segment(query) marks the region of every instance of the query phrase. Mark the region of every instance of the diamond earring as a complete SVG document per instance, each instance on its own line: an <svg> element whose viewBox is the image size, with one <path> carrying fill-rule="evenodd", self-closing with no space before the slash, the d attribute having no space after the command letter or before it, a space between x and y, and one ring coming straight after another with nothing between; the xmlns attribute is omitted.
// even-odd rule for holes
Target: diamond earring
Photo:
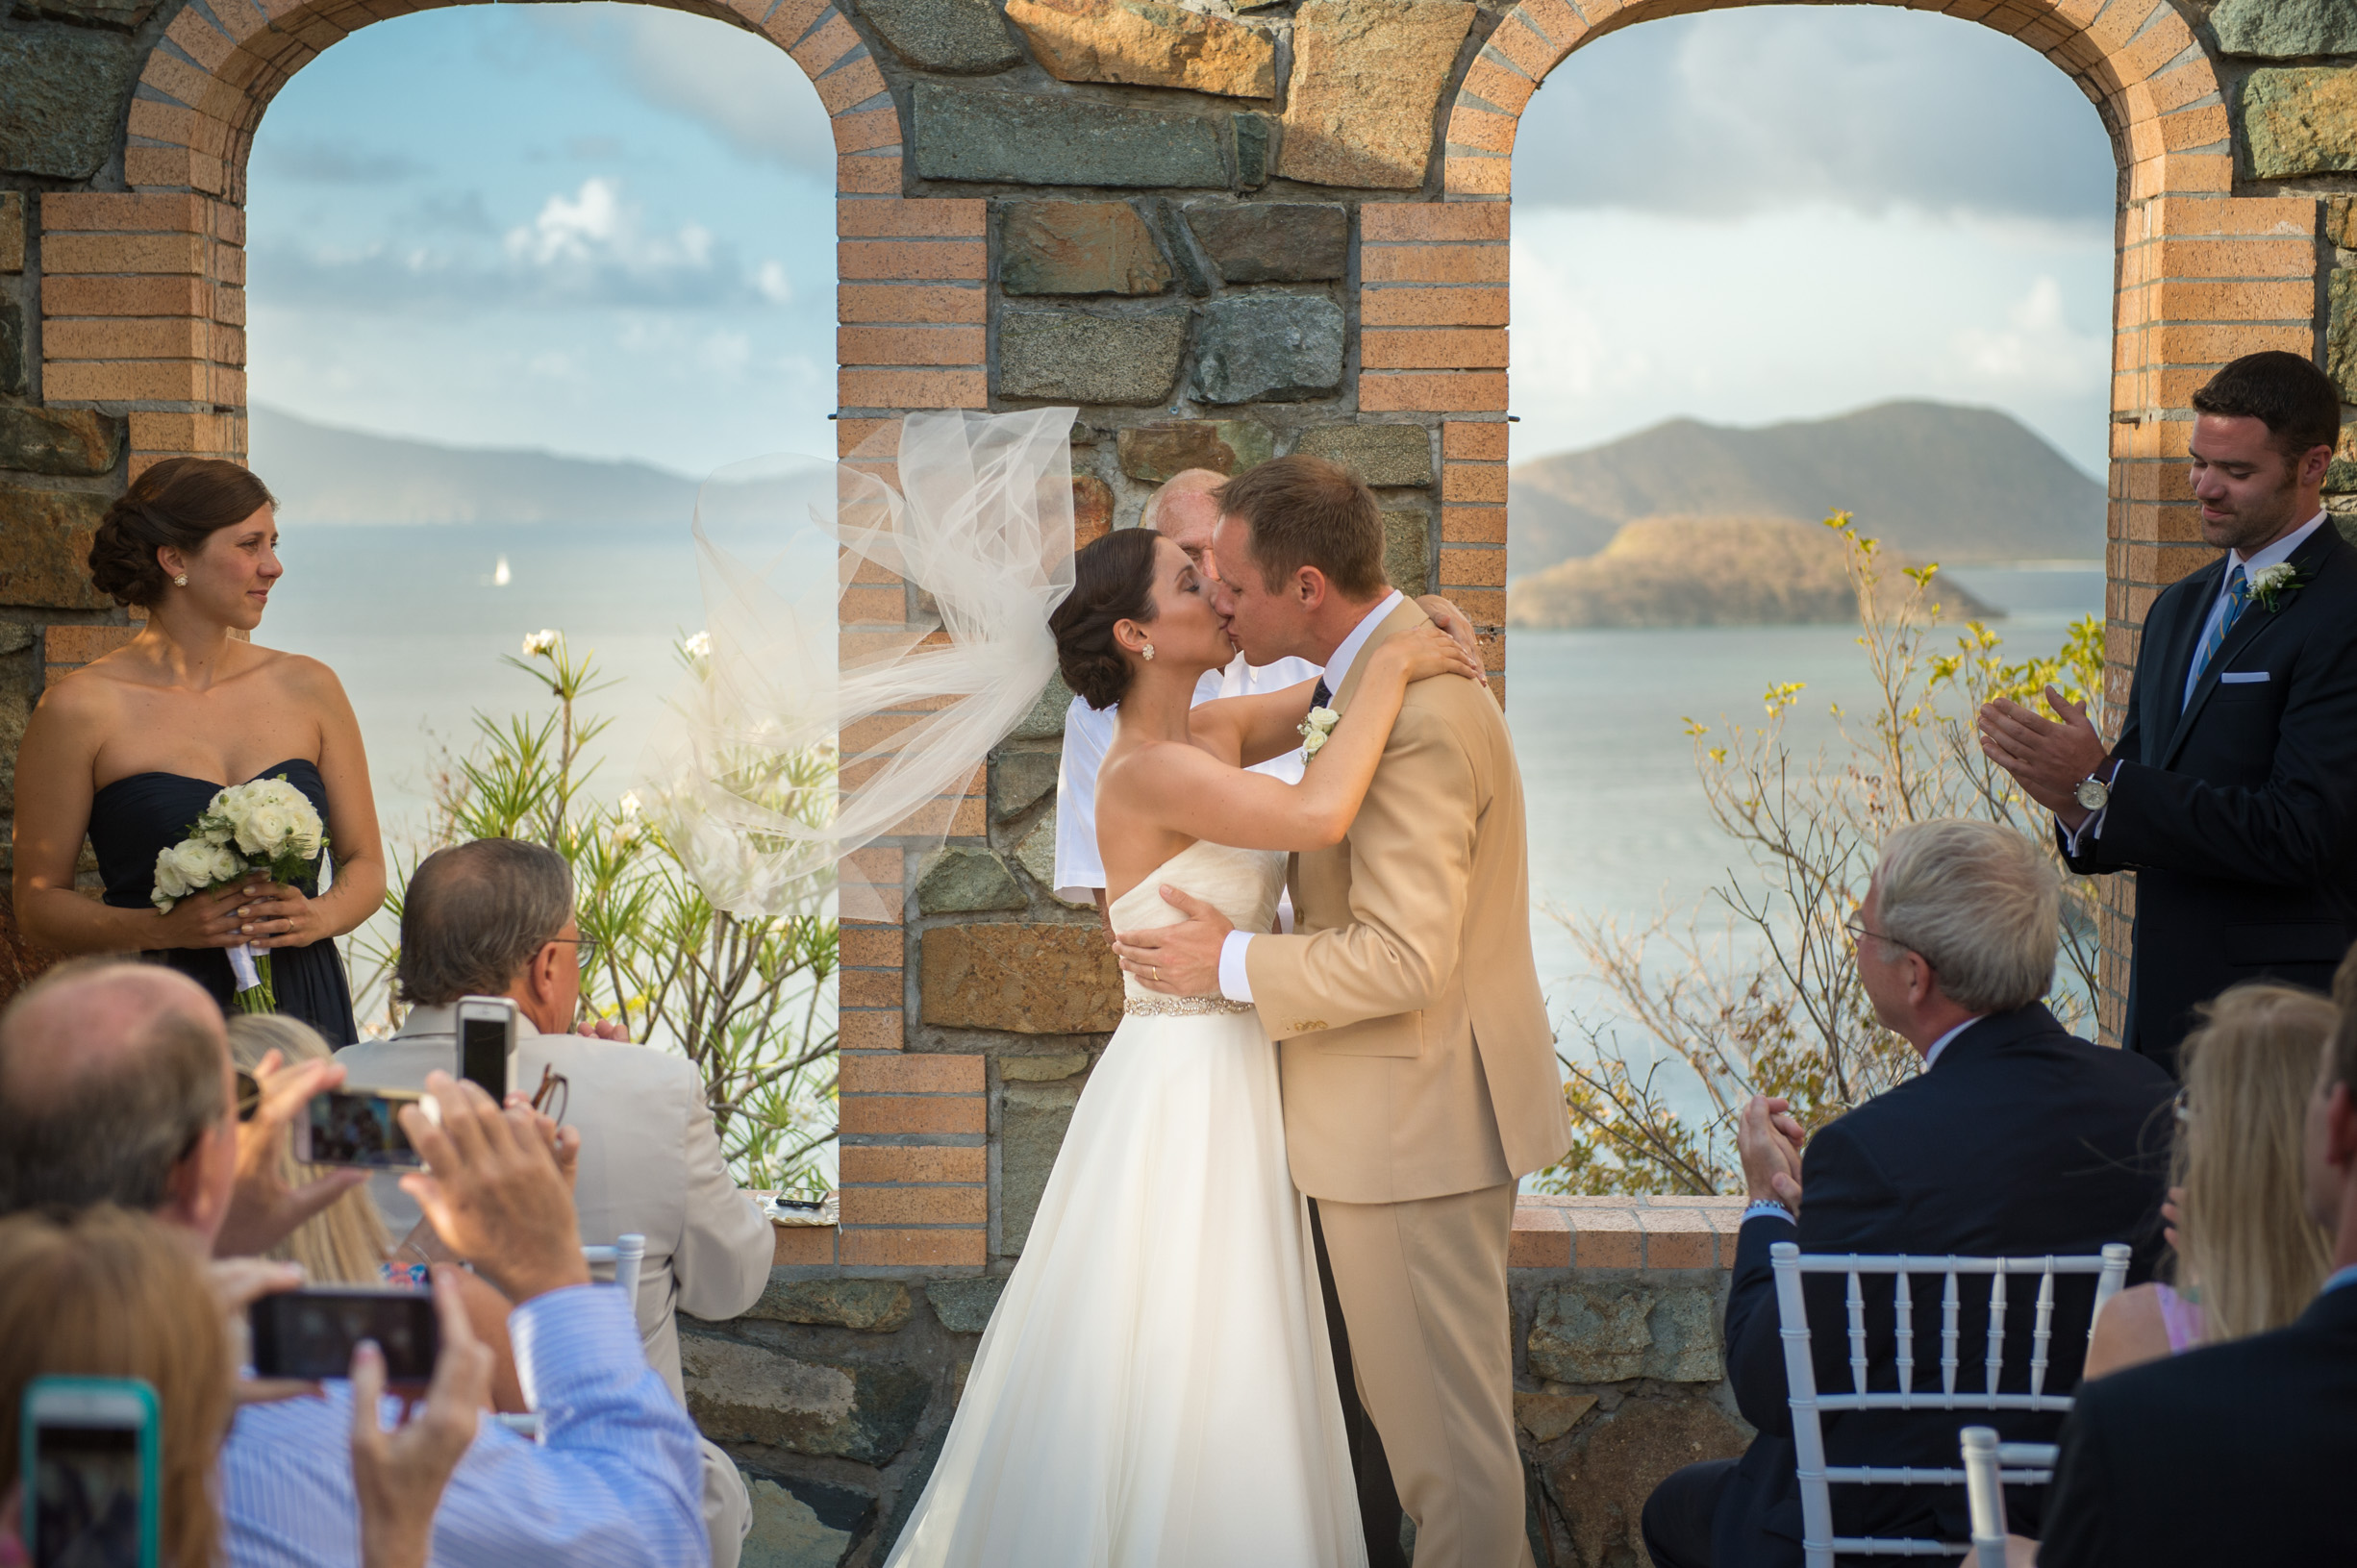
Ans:
<svg viewBox="0 0 2357 1568"><path fill-rule="evenodd" d="M186 586L188 583L188 579L187 574L183 573L175 576L173 580L175 585Z"/></svg>
<svg viewBox="0 0 2357 1568"><path fill-rule="evenodd" d="M1141 658L1147 661L1152 661L1155 657L1155 649L1150 643L1144 645L1141 650Z"/></svg>

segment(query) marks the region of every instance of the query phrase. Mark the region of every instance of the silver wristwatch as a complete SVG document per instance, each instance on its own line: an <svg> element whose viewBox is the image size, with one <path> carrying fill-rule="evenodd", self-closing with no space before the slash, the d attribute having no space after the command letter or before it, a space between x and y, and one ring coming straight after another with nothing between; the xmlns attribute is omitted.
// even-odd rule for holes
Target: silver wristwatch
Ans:
<svg viewBox="0 0 2357 1568"><path fill-rule="evenodd" d="M2109 784L2100 778L2092 774L2077 784L2074 790L2074 798L2080 807L2091 812L2102 811L2108 804Z"/></svg>

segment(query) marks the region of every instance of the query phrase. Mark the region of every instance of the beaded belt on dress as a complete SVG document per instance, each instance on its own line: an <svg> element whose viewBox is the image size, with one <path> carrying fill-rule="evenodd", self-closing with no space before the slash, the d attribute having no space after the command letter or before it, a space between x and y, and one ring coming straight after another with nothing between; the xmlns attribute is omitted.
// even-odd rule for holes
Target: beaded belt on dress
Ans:
<svg viewBox="0 0 2357 1568"><path fill-rule="evenodd" d="M1247 1013L1255 1010L1255 1004L1236 1002L1221 996L1159 996L1124 998L1125 1014L1150 1016L1189 1016L1226 1013Z"/></svg>

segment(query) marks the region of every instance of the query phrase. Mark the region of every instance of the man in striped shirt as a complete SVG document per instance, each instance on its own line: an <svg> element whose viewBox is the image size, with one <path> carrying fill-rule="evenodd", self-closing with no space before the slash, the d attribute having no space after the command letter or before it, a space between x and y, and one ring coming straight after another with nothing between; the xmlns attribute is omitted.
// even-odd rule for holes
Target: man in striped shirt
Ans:
<svg viewBox="0 0 2357 1568"><path fill-rule="evenodd" d="M538 1444L487 1422L451 1478L433 1524L432 1561L445 1568L560 1562L584 1568L709 1568L696 1431L642 1356L630 1305L588 1280L569 1194L544 1143L514 1137L486 1095L437 1075L445 1130L421 1143L432 1164L427 1210L445 1242L515 1304L508 1324L524 1390L542 1417ZM190 981L155 965L88 965L33 986L0 1016L0 1213L38 1204L125 1203L183 1228L198 1251L210 1253L238 1192L240 1134L225 1032L216 1007ZM359 1568L362 1529L350 1463L351 1385L332 1379L317 1396L243 1406L221 1452L219 1489L226 1557L238 1568ZM273 1082L259 1120L288 1121L322 1082L311 1078L299 1098ZM208 1073L217 1074L219 1093L185 1092Z"/></svg>

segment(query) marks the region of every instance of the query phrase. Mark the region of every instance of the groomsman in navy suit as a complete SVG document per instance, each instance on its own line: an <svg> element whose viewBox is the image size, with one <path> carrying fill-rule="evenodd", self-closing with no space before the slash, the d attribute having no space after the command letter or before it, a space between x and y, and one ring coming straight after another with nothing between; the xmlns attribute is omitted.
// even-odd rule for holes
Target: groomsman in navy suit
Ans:
<svg viewBox="0 0 2357 1568"><path fill-rule="evenodd" d="M2357 934L2357 554L2322 509L2320 486L2340 431L2340 393L2320 369L2294 354L2269 351L2233 361L2193 396L2192 480L2203 537L2225 555L2165 589L2149 610L2119 741L2107 751L2084 710L2046 691L2059 724L2011 701L1986 705L1979 725L1982 749L2057 817L2057 834L2071 869L2085 875L2135 870L2137 899L2125 1044L2172 1071L2195 1006L2239 982L2266 977L2323 990Z"/></svg>

